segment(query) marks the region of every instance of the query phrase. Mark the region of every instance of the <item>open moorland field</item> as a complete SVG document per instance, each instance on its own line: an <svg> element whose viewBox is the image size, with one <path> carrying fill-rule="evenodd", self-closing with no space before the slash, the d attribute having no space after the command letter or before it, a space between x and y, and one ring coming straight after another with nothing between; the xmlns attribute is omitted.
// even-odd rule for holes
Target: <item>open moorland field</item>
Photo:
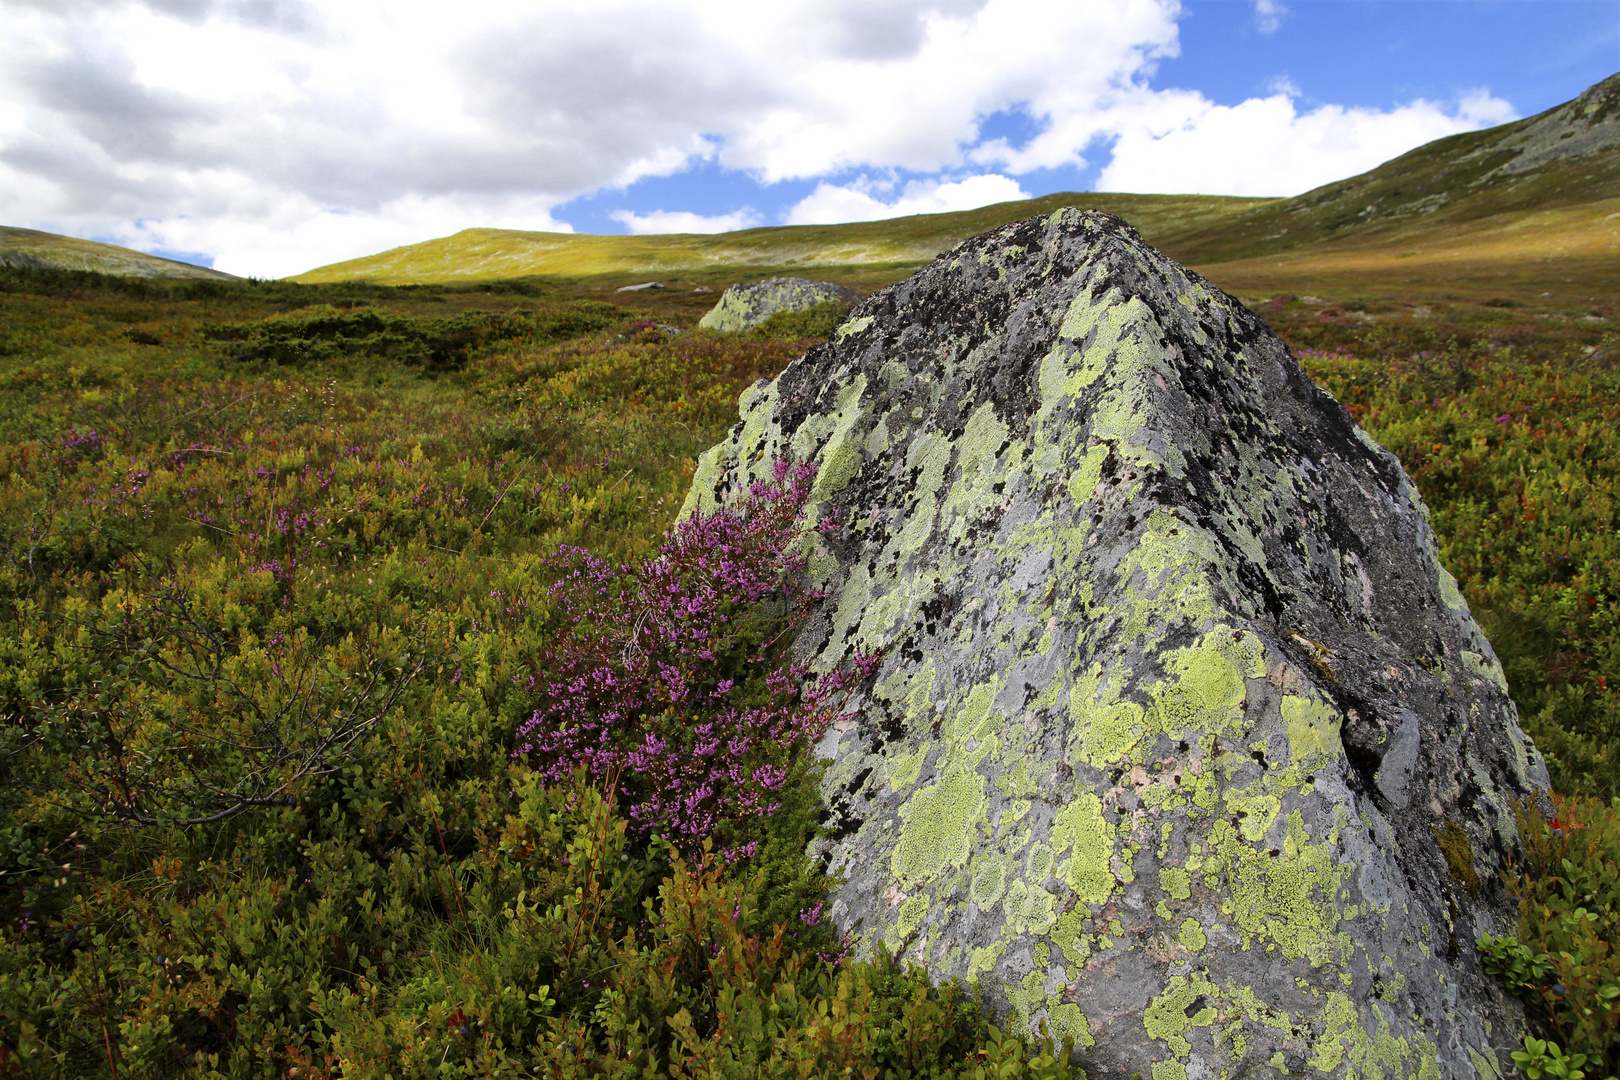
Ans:
<svg viewBox="0 0 1620 1080"><path fill-rule="evenodd" d="M761 497L784 528L772 533L721 521L689 543L665 540L698 455L733 422L741 389L778 371L841 317L816 311L732 337L692 329L715 295L684 287L617 295L612 275L418 286L137 280L47 270L0 270L0 591L0 800L0 1075L148 1077L646 1075L1064 1076L1072 1067L994 1029L966 990L933 987L887 962L848 961L819 908L828 882L799 855L816 822L814 732L837 702L776 677L796 608L757 604L793 523L793 477ZM1482 956L1529 1004L1539 1032L1524 1061L1555 1076L1615 1074L1620 925L1620 718L1611 684L1620 654L1616 508L1620 415L1613 295L1579 275L1480 261L1481 283L1343 262L1296 275L1274 258L1211 269L1288 339L1309 371L1406 463L1432 511L1443 554L1502 657L1523 719L1551 762L1561 818L1526 817L1519 936L1481 942ZM731 680L738 709L724 719L651 696L634 659L642 646L712 685ZM615 746L645 749L631 767L595 759L545 725L576 710L616 711ZM699 653L647 632L730 617ZM755 571L719 573L703 557L722 543ZM720 738L747 770L715 768Z"/></svg>
<svg viewBox="0 0 1620 1080"><path fill-rule="evenodd" d="M232 279L109 246L0 229L0 1077L217 1077L618 1076L1061 1077L1082 1075L1061 1050L1002 1033L968 987L939 987L883 958L854 960L821 913L830 881L803 855L820 813L813 743L844 700L836 681L804 685L785 652L807 603L793 571L805 476L791 466L755 494L750 513L673 526L698 455L734 423L738 393L832 331L841 311L798 313L739 336L694 329L723 286L776 273L832 279L869 294L971 234L1071 203L1113 212L1261 313L1368 431L1400 456L1430 508L1442 553L1502 658L1521 717L1550 763L1558 816L1527 807L1513 891L1523 900L1517 933L1476 942L1482 963L1525 1001L1534 1028L1514 1062L1529 1079L1592 1080L1620 1073L1620 592L1620 341L1620 75L1538 117L1429 144L1367 173L1287 200L1076 194L898 221L670 237L592 237L474 229L272 283ZM1458 888L1478 888L1470 853L1436 831Z"/></svg>

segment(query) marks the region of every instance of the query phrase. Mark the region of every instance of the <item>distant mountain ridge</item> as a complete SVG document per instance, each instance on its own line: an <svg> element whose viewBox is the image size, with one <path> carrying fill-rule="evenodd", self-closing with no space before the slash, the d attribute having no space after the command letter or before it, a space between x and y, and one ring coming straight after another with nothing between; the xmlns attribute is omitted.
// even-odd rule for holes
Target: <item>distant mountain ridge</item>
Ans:
<svg viewBox="0 0 1620 1080"><path fill-rule="evenodd" d="M310 270L293 279L308 283L361 279L381 284L460 281L531 275L667 274L729 267L792 270L820 267L890 267L897 271L920 265L964 239L1008 223L1076 204L1125 217L1154 242L1186 231L1218 227L1223 220L1273 200L1214 196L1061 193L966 211L832 225L764 227L717 234L615 235L548 233L480 228Z"/></svg>
<svg viewBox="0 0 1620 1080"><path fill-rule="evenodd" d="M181 279L194 278L236 280L234 275L113 245L78 239L32 229L0 226L0 266L90 271L115 275Z"/></svg>
<svg viewBox="0 0 1620 1080"><path fill-rule="evenodd" d="M1498 143L1498 151L1516 152L1518 156L1488 175L1524 173L1553 161L1571 159L1613 148L1620 143L1620 73L1592 87L1574 100L1506 128L1521 127Z"/></svg>
<svg viewBox="0 0 1620 1080"><path fill-rule="evenodd" d="M1560 106L1509 124L1435 140L1362 174L1290 198L1064 193L966 211L834 225L766 227L719 234L588 235L479 228L313 269L291 279L302 282L366 281L383 284L468 282L532 276L629 279L664 276L726 283L776 272L807 273L868 287L905 277L940 252L971 236L1068 205L1125 217L1148 241L1176 260L1217 274L1225 287L1266 291L1285 279L1396 275L1413 282L1494 273L1503 281L1554 273L1564 282L1586 279L1595 291L1620 282L1620 77L1617 73ZM44 266L156 277L229 279L231 275L117 247L25 229L0 227L0 265Z"/></svg>
<svg viewBox="0 0 1620 1080"><path fill-rule="evenodd" d="M1593 86L1572 101L1518 121L1427 143L1370 171L1235 216L1209 228L1193 230L1176 238L1177 256L1187 262L1208 264L1280 253L1321 241L1365 244L1398 238L1401 233L1476 222L1499 216L1588 205L1620 197L1620 74Z"/></svg>
<svg viewBox="0 0 1620 1080"><path fill-rule="evenodd" d="M1496 263L1570 258L1612 260L1620 250L1620 76L1616 74L1563 105L1512 123L1433 141L1365 173L1284 200L1068 192L971 211L840 225L761 228L709 236L580 236L478 229L308 271L296 279L310 282L361 279L384 283L449 281L524 275L667 274L732 266L740 271L821 268L831 277L839 267L867 278L881 265L891 279L905 275L968 236L1068 205L1111 212L1131 222L1148 241L1182 263L1209 268L1221 265L1248 281L1259 267L1310 274L1315 264L1335 260L1405 272L1456 273L1460 261Z"/></svg>

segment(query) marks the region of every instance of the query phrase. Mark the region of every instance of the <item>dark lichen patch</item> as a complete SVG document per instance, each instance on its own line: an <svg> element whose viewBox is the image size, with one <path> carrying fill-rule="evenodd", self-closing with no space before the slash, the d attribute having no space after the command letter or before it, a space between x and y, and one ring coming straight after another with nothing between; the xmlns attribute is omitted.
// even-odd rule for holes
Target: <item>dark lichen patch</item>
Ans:
<svg viewBox="0 0 1620 1080"><path fill-rule="evenodd" d="M1473 849L1467 833L1455 820L1448 820L1434 829L1435 839L1443 856L1452 881L1472 898L1480 897L1482 882L1475 868Z"/></svg>

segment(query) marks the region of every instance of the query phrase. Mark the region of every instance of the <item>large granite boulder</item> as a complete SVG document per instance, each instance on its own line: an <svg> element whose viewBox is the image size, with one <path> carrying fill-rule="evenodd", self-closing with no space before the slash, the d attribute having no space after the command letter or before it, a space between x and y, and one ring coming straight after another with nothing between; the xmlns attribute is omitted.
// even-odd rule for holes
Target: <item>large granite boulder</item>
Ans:
<svg viewBox="0 0 1620 1080"><path fill-rule="evenodd" d="M860 296L849 288L835 283L792 277L774 277L760 281L733 285L725 290L716 305L699 322L699 327L724 331L737 331L761 324L776 313L805 311L827 302L850 306L859 302Z"/></svg>
<svg viewBox="0 0 1620 1080"><path fill-rule="evenodd" d="M827 735L828 861L844 878L831 912L870 949L878 940L941 977L973 977L1019 1021L1075 1037L1093 1076L1193 1080L1292 1075L1454 1078L1494 1075L1522 1031L1522 1016L1481 971L1472 941L1514 925L1500 872L1516 838L1511 801L1546 789L1545 766L1518 726L1498 662L1438 556L1424 504L1398 462L1319 389L1261 319L1106 215L1067 210L973 238L858 307L832 338L742 397L740 424L702 459L687 509L732 500L780 456L819 462L812 502L837 525L808 536L811 575L830 594L797 645L823 671L864 650L884 655L857 715Z"/></svg>

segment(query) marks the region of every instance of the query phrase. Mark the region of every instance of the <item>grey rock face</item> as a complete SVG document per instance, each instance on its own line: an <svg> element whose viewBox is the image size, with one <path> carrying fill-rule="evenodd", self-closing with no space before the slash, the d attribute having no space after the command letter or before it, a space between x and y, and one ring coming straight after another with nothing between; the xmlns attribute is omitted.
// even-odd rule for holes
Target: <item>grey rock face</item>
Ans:
<svg viewBox="0 0 1620 1080"><path fill-rule="evenodd" d="M1532 118L1510 136L1481 149L1471 156L1512 154L1508 161L1475 183L1483 183L1499 175L1506 176L1532 171L1550 162L1611 150L1620 144L1620 75L1615 75L1589 88L1576 99Z"/></svg>
<svg viewBox="0 0 1620 1080"><path fill-rule="evenodd" d="M830 596L797 645L823 671L864 650L884 655L857 715L826 735L829 862L846 876L832 907L837 922L942 976L975 977L1019 1022L1075 1037L1093 1076L1186 1080L1293 1075L1456 1078L1495 1074L1518 1039L1522 1016L1479 970L1473 938L1513 925L1498 872L1516 838L1510 800L1546 789L1545 767L1518 727L1497 660L1438 558L1426 511L1403 469L1315 385L1260 319L1105 215L1068 210L974 238L859 306L832 339L743 395L740 424L702 459L687 509L725 503L782 456L819 462L812 512L836 515L837 528L808 535L811 574ZM1472 897L1436 842L1439 829L1466 835L1484 890Z"/></svg>
<svg viewBox="0 0 1620 1080"><path fill-rule="evenodd" d="M756 282L733 285L726 289L714 308L699 321L700 327L725 331L741 330L760 324L776 313L804 311L828 301L848 305L858 304L860 298L854 291L838 284L801 278L779 277Z"/></svg>

